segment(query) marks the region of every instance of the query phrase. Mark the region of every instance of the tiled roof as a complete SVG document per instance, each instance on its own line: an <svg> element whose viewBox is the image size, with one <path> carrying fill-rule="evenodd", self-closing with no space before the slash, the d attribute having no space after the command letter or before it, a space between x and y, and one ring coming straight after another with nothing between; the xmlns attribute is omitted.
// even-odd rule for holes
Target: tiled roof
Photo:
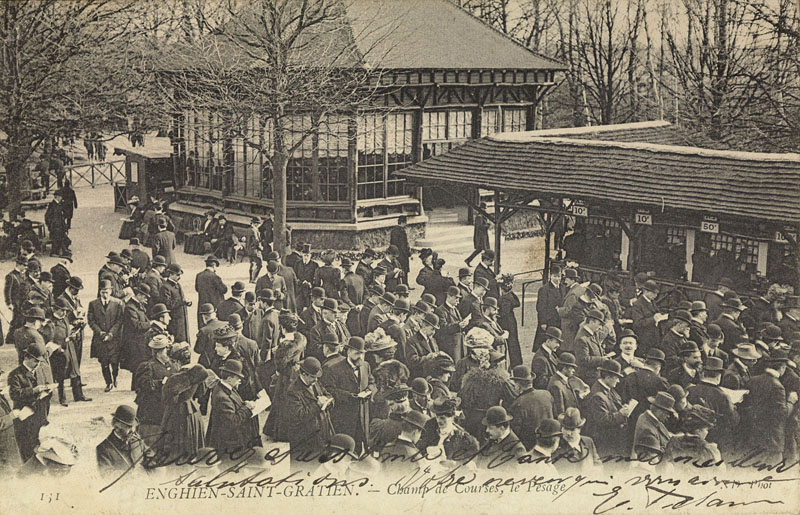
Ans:
<svg viewBox="0 0 800 515"><path fill-rule="evenodd" d="M536 137L563 137L573 139L581 139L647 143L667 145L678 145L685 146L690 144L690 137L677 126L665 121L648 121L642 122L585 127L550 129L509 133L504 137L520 140Z"/></svg>
<svg viewBox="0 0 800 515"><path fill-rule="evenodd" d="M398 172L413 179L457 183L484 188L535 192L547 196L556 196L646 207L686 210L710 214L737 216L788 223L800 223L800 154L772 154L711 150L694 147L579 139L573 137L539 137L517 133L507 133L468 142L444 154L430 158Z"/></svg>

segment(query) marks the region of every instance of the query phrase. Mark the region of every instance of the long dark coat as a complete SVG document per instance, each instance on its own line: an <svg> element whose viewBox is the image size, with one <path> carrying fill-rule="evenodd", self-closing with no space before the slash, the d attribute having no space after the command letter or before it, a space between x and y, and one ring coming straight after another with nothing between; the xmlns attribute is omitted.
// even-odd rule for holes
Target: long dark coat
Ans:
<svg viewBox="0 0 800 515"><path fill-rule="evenodd" d="M253 418L251 412L245 405L243 400L235 390L231 390L227 385L221 382L213 389L211 409L206 437L206 445L220 452L227 453L236 450L260 446L261 442L257 431L253 431L254 425L248 422Z"/></svg>
<svg viewBox="0 0 800 515"><path fill-rule="evenodd" d="M630 311L630 317L633 321L633 329L638 337L639 341L639 348L640 352L645 353L652 347L660 343L660 332L653 317L658 312L653 303L648 301L643 296L639 296L634 302Z"/></svg>
<svg viewBox="0 0 800 515"><path fill-rule="evenodd" d="M325 296L328 298L339 298L339 287L342 279L341 270L330 265L323 265L316 270L313 282L313 286L318 287L322 287L325 291Z"/></svg>
<svg viewBox="0 0 800 515"><path fill-rule="evenodd" d="M182 288L180 284L167 279L163 284L160 294L162 301L170 311L170 321L168 327L169 333L174 336L176 342L189 342L188 317L186 302Z"/></svg>
<svg viewBox="0 0 800 515"><path fill-rule="evenodd" d="M50 402L50 395L39 400L39 394L34 392L33 388L39 384L35 376L24 365L20 365L9 373L8 380L9 393L15 410L28 406L33 410L34 414L24 420L15 419L13 422L16 440L19 446L19 453L24 463L32 456L39 443L39 434L41 427L47 424L47 408Z"/></svg>
<svg viewBox="0 0 800 515"><path fill-rule="evenodd" d="M538 350L538 346L544 339L544 334L545 326L549 327L551 326L559 328L561 324L561 321L556 308L562 305L563 299L563 294L561 289L549 281L539 289L537 297L536 309L537 313L537 329L534 341L534 345Z"/></svg>
<svg viewBox="0 0 800 515"><path fill-rule="evenodd" d="M121 367L134 373L140 364L150 358L151 353L147 345L148 342L146 336L151 324L144 307L135 298L131 298L126 302L123 314L123 319L121 341Z"/></svg>
<svg viewBox="0 0 800 515"><path fill-rule="evenodd" d="M96 456L98 468L102 474L115 473L130 469L135 464L141 464L143 456L147 448L143 441L136 435L129 445L123 442L113 432L96 447Z"/></svg>
<svg viewBox="0 0 800 515"><path fill-rule="evenodd" d="M620 395L613 389L608 389L599 382L595 382L591 387L591 391L584 404L584 415L587 421L582 433L593 439L601 456L609 455L622 456L627 456L629 451L627 439L623 436L627 433L628 417L619 412L623 405Z"/></svg>
<svg viewBox="0 0 800 515"><path fill-rule="evenodd" d="M81 377L80 366L74 342L70 335L71 327L66 318L52 320L53 328L53 336L52 341L60 346L64 359L60 362L58 367L52 366L54 362L51 356L51 364L54 380L59 381L69 378Z"/></svg>
<svg viewBox="0 0 800 515"><path fill-rule="evenodd" d="M521 392L508 409L508 414L514 417L511 423L511 427L528 450L532 449L535 444L535 432L542 420L554 418L553 411L553 396L546 390L536 390L532 388L527 388Z"/></svg>
<svg viewBox="0 0 800 515"><path fill-rule="evenodd" d="M741 445L741 450L745 451L760 448L764 449L765 453L761 460L767 463L773 463L780 460L784 450L785 438L785 426L788 413L788 408L785 388L778 379L765 373L751 378L748 384L749 393L745 397L740 406L741 420L739 431Z"/></svg>
<svg viewBox="0 0 800 515"><path fill-rule="evenodd" d="M162 392L165 378L168 378L178 372L180 366L170 359L166 364L160 362L155 357L139 365L135 374L135 382L134 386L136 394L137 416L141 424L154 425L160 425L162 421L165 407L162 398Z"/></svg>
<svg viewBox="0 0 800 515"><path fill-rule="evenodd" d="M88 304L87 323L93 332L90 351L91 357L95 357L102 363L114 363L120 361L121 338L125 305L121 300L111 297L106 308L100 299L93 300ZM111 339L103 342L103 333L111 334Z"/></svg>
<svg viewBox="0 0 800 515"><path fill-rule="evenodd" d="M152 237L152 254L153 258L158 255L163 256L166 261L167 265L175 263L174 249L176 248L175 234L171 231L165 230L159 232Z"/></svg>
<svg viewBox="0 0 800 515"><path fill-rule="evenodd" d="M463 341L464 335L463 330L460 324L463 319L456 305L452 307L443 304L437 308L436 313L439 317L440 321L440 327L435 334L436 340L441 350L445 352L453 358L455 364L463 357Z"/></svg>
<svg viewBox="0 0 800 515"><path fill-rule="evenodd" d="M321 452L334 433L330 415L330 408L324 411L320 409L316 398L329 395L318 381L310 386L305 385L298 377L286 391L285 403L286 413L290 415L288 419L288 430L289 441L293 458L301 455L315 456Z"/></svg>
<svg viewBox="0 0 800 515"><path fill-rule="evenodd" d="M481 423L487 409L501 404L504 400L508 406L513 400L508 374L505 370L495 367L487 369L477 367L467 372L463 379L459 393L462 400L461 408L464 414L464 420L463 427L477 439L482 440L486 428Z"/></svg>
<svg viewBox="0 0 800 515"><path fill-rule="evenodd" d="M707 438L709 442L717 443L723 451L731 450L736 436L736 431L739 425L739 416L727 395L721 390L720 386L702 381L688 389L688 401L692 404L697 404L701 401L716 413L717 419L716 425L709 429Z"/></svg>
<svg viewBox="0 0 800 515"><path fill-rule="evenodd" d="M490 225L484 216L480 214L477 214L474 219L474 225L473 244L475 250L485 250L491 248L489 240L488 229Z"/></svg>
<svg viewBox="0 0 800 515"><path fill-rule="evenodd" d="M377 389L367 361L362 361L358 367L359 379L346 358L342 357L327 364L323 369L322 383L335 399L335 403L331 411L331 418L336 432L347 434L354 438L358 445L366 445L369 437L369 400L356 398L355 394L368 389L374 393Z"/></svg>
<svg viewBox="0 0 800 515"><path fill-rule="evenodd" d="M211 303L216 309L224 300L224 296L228 290L227 286L223 283L220 277L213 271L206 269L197 274L195 281L195 288L198 294L197 319L200 320L199 310L201 305L205 303Z"/></svg>
<svg viewBox="0 0 800 515"><path fill-rule="evenodd" d="M164 436L161 441L164 445L163 449L170 456L194 456L199 449L205 447L205 427L201 417L199 404L195 397L198 392L201 396L204 389L203 381L192 378L188 370L183 368L168 378L162 389L162 398L164 406L164 411L161 423L161 429Z"/></svg>
<svg viewBox="0 0 800 515"><path fill-rule="evenodd" d="M398 260L403 271L407 276L409 269L409 260L411 252L409 246L408 237L404 228L395 225L390 232L390 239L389 244L397 247L399 251Z"/></svg>
<svg viewBox="0 0 800 515"><path fill-rule="evenodd" d="M295 340L285 340L279 343L271 361L263 364L259 369L259 373L262 383L268 384L268 391L273 401L272 405L263 429L263 433L278 441L289 441L289 424L292 414L287 414L285 401L287 391L297 378L299 357L306 351L306 340L300 333L294 333Z"/></svg>
<svg viewBox="0 0 800 515"><path fill-rule="evenodd" d="M14 428L14 419L11 414L11 405L4 395L0 394L0 470L9 473L13 473L22 462Z"/></svg>
<svg viewBox="0 0 800 515"><path fill-rule="evenodd" d="M513 367L522 364L522 357L518 333L518 325L516 317L515 310L521 306L520 300L514 292L509 292L500 296L499 303L499 311L497 321L501 328L509 332L509 335L506 342L508 351L509 363L509 367Z"/></svg>
<svg viewBox="0 0 800 515"><path fill-rule="evenodd" d="M633 440L635 427L635 422L641 414L645 412L649 407L648 397L654 397L658 392L668 390L669 384L663 377L648 369L647 368L638 369L622 378L618 384L616 389L620 396L623 403L628 403L631 399L635 399L639 402L629 417L628 432L627 436L629 445Z"/></svg>

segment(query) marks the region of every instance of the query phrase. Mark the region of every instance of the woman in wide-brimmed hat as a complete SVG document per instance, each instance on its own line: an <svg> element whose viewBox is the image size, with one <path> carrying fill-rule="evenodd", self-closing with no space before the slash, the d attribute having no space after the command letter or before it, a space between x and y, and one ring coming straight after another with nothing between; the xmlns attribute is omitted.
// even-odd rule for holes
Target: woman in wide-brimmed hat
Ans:
<svg viewBox="0 0 800 515"><path fill-rule="evenodd" d="M697 404L686 410L683 425L685 433L673 436L666 445L662 464L670 464L675 467L680 467L689 470L696 470L698 464L719 462L722 458L716 443L706 441L708 431L716 425L717 419L715 412L707 407ZM679 457L692 457L691 462L674 460Z"/></svg>

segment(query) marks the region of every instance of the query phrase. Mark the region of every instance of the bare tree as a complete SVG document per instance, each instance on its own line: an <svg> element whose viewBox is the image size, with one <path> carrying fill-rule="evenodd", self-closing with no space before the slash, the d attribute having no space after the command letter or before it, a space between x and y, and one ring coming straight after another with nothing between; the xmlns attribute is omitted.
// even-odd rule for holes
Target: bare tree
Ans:
<svg viewBox="0 0 800 515"><path fill-rule="evenodd" d="M212 113L225 146L238 137L269 160L275 220L274 237L276 250L284 254L286 241L287 165L294 152L332 124L340 131L338 114L354 115L359 107L371 101L385 85L380 66L382 44L396 20L387 20L378 12L363 13L357 24L348 14L346 2L339 0L260 0L248 2L229 0L225 5L227 20L208 36L177 45L169 52L168 61L162 61L159 75L164 105L174 113L190 111ZM355 127L351 117L344 132L355 138Z"/></svg>
<svg viewBox="0 0 800 515"><path fill-rule="evenodd" d="M138 87L142 82L133 77L139 67L130 49L136 34L131 28L129 15L134 6L133 0L32 0L0 2L0 97L0 159L7 172L9 191L9 210L12 216L17 214L28 179L28 161L44 142L82 130L100 130L112 120L124 117L143 97Z"/></svg>

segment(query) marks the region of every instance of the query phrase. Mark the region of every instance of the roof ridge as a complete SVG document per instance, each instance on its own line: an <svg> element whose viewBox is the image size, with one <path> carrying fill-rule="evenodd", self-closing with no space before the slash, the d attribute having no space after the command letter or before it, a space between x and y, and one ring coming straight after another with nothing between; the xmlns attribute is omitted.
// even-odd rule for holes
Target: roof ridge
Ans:
<svg viewBox="0 0 800 515"><path fill-rule="evenodd" d="M498 141L520 141L528 137L542 137L564 135L590 134L600 132L608 132L635 129L671 127L678 127L665 120L649 120L651 121L635 122L590 126L541 129L527 131L505 132L500 132L492 134L489 138Z"/></svg>
<svg viewBox="0 0 800 515"><path fill-rule="evenodd" d="M566 70L566 65L560 61L535 51L531 49L512 36L500 30L496 27L470 12L460 5L455 3L451 0L439 0L454 7L456 10L465 14L482 25L489 28L501 36L505 38L534 55L542 59L561 66Z"/></svg>

